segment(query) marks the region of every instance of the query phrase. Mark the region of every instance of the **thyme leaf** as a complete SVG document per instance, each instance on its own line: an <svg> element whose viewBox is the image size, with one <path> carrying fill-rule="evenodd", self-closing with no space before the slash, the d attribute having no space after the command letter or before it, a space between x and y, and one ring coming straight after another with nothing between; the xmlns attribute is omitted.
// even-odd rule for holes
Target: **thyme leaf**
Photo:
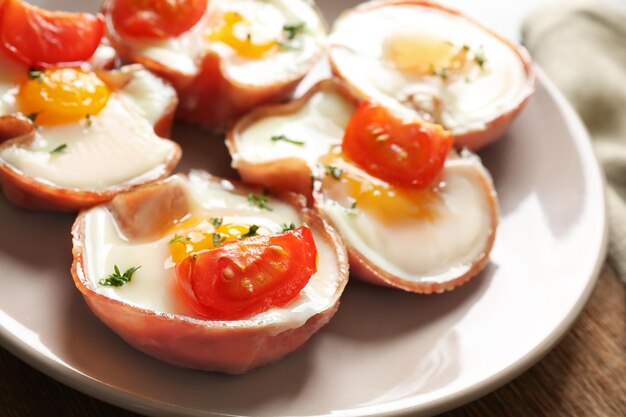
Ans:
<svg viewBox="0 0 626 417"><path fill-rule="evenodd" d="M100 280L99 284L103 286L108 286L119 287L131 281L133 275L141 266L134 267L128 268L122 275L117 265L114 265L114 273L110 275L106 278Z"/></svg>

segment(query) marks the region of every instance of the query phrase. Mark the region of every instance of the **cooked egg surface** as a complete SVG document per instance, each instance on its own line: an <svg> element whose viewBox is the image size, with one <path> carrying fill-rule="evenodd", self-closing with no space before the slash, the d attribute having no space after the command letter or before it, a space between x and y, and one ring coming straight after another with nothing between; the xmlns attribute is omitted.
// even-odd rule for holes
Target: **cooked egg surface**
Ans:
<svg viewBox="0 0 626 417"><path fill-rule="evenodd" d="M176 234L189 236L198 243L202 238L193 236L214 231L210 218L222 217L224 224L237 225L242 230L254 225L260 226L258 234L280 233L282 223L294 223L297 228L303 221L292 206L270 197L267 204L273 211L261 209L248 203L248 194L236 190L233 184L225 180L219 183L207 182L203 176L191 173L189 180L180 180L187 192L191 207L189 220L174 227L170 233L155 241L138 243L130 241L118 230L114 217L105 207L98 207L87 212L84 218L85 258L85 268L92 285L99 293L135 306L158 312L190 316L195 315L177 294L173 259L179 255L177 247L181 244L172 241ZM297 298L285 307L271 309L243 321L231 322L245 324L287 323L294 328L302 326L309 318L332 305L339 278L336 255L328 242L314 231L314 236L318 251L318 270ZM131 282L120 287L108 287L97 284L99 280L111 274L116 264L122 272L132 267L142 266L133 274ZM188 226L194 230L188 235Z"/></svg>
<svg viewBox="0 0 626 417"><path fill-rule="evenodd" d="M299 158L307 162L310 166L314 166L320 157L328 152L333 145L341 145L344 129L356 107L337 92L330 90L321 90L316 93L296 112L285 115L264 117L246 127L236 139L238 151L233 160L233 166L236 167L239 160L243 160L256 163L293 157Z"/></svg>
<svg viewBox="0 0 626 417"><path fill-rule="evenodd" d="M168 161L174 150L174 144L160 139L154 132L153 124L165 111L175 94L173 89L145 70L137 70L128 84L121 90L112 92L105 106L98 114L87 116L76 122L40 127L35 131L35 138L31 143L9 147L0 152L0 158L21 172L43 182L64 188L97 191L133 180L140 181L142 177ZM2 97L8 114L16 111L13 88Z"/></svg>
<svg viewBox="0 0 626 417"><path fill-rule="evenodd" d="M524 64L514 50L483 29L464 18L435 8L416 5L388 5L361 12L348 13L338 20L330 37L332 59L343 77L365 94L389 106L412 109L429 121L441 123L455 134L483 128L485 123L516 106L529 90Z"/></svg>
<svg viewBox="0 0 626 417"><path fill-rule="evenodd" d="M124 44L130 47L133 52L162 64L185 75L193 76L199 73L202 60L211 49L222 57L222 69L225 75L242 84L255 85L271 83L284 80L302 72L306 68L318 57L324 40L325 32L324 24L309 2L304 0L212 0L203 18L192 28L178 37L159 40L136 39L124 38ZM285 25L294 25L300 27L291 40L289 32L284 30ZM109 16L108 26L112 28Z"/></svg>
<svg viewBox="0 0 626 417"><path fill-rule="evenodd" d="M357 168L337 165L343 169L340 178L324 177L324 195L323 208L347 243L378 267L393 275L409 281L444 282L461 274L482 254L492 233L492 210L486 185L491 183L477 157L467 156L459 159L449 159L446 163L440 180L429 189L406 193L396 190Z"/></svg>

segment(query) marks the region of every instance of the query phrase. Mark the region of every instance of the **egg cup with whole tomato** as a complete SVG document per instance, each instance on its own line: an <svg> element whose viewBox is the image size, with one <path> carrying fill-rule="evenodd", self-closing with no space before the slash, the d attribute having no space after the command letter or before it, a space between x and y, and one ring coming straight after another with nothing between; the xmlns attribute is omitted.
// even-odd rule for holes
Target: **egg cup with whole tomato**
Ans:
<svg viewBox="0 0 626 417"><path fill-rule="evenodd" d="M176 143L162 137L168 137L177 101L174 89L138 65L112 70L102 69L110 64L108 59L97 56L104 30L103 17L80 13L50 12L16 0L6 0L0 7L0 182L7 198L16 205L27 208L73 211L109 200L114 194L166 176L172 171L180 159L181 149Z"/></svg>
<svg viewBox="0 0 626 417"><path fill-rule="evenodd" d="M477 150L502 136L512 121L525 105L534 90L534 73L531 60L525 49L457 11L430 1L418 0L385 0L365 3L343 13L335 22L329 38L329 56L333 73L347 84L359 99L370 98L388 107L409 110L425 121L441 124L452 133L457 146Z"/></svg>
<svg viewBox="0 0 626 417"><path fill-rule="evenodd" d="M321 81L301 98L290 103L259 108L239 121L227 137L227 145L233 158L233 165L245 179L267 186L300 191L312 195L315 207L338 231L347 245L352 270L357 277L378 284L420 293L441 292L462 284L480 272L488 262L498 220L498 206L491 178L477 156L465 150L459 154L452 149L453 139L441 126L420 121L413 113L391 110L370 100L358 104L338 81Z"/></svg>
<svg viewBox="0 0 626 417"><path fill-rule="evenodd" d="M305 206L303 197L293 194L269 195L260 189L250 188L197 171L185 176L179 175L118 195L109 203L80 212L73 228L73 276L76 285L95 314L130 344L150 355L180 366L238 374L279 359L303 345L310 336L328 322L335 312L348 275L348 263L345 248L332 228Z"/></svg>
<svg viewBox="0 0 626 417"><path fill-rule="evenodd" d="M192 0L184 2L121 0L104 0L103 11L106 17L107 31L112 43L121 55L132 62L140 63L172 83L179 95L180 104L177 113L179 119L219 130L227 128L232 121L259 104L288 100L297 85L321 55L325 36L325 28L322 18L311 3L305 0L270 0L266 1L242 0Z"/></svg>

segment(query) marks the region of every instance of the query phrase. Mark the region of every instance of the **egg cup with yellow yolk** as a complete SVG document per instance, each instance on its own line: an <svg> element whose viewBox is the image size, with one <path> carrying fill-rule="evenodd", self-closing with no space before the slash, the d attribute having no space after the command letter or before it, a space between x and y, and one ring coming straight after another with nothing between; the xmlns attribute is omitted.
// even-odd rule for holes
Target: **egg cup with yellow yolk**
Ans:
<svg viewBox="0 0 626 417"><path fill-rule="evenodd" d="M188 176L178 175L116 196L110 203L81 211L73 227L73 257L72 276L77 287L94 313L107 325L134 347L154 357L179 366L238 374L280 359L301 346L334 316L348 276L348 261L344 246L334 230L305 206L302 197L288 193L265 195L261 189L247 187L232 181L210 176L204 172L192 171ZM198 315L181 297L176 281L175 264L188 255L222 245L223 239L245 242L239 234L252 228L252 223L259 226L256 232L260 234L280 233L284 223L297 227L306 222L313 234L317 251L317 270L294 300L281 307L274 306L260 313L234 320L211 320ZM116 268L122 271L137 267L130 281L118 287L106 286L101 281ZM251 195L264 196L261 200L252 200Z"/></svg>
<svg viewBox="0 0 626 417"><path fill-rule="evenodd" d="M525 49L458 11L430 1L418 0L383 0L364 3L343 13L335 22L329 38L329 57L333 74L345 82L355 96L361 99L370 98L389 107L408 109L426 121L441 124L453 134L457 148L468 148L475 151L500 138L528 101L534 90L535 78L531 59Z"/></svg>
<svg viewBox="0 0 626 417"><path fill-rule="evenodd" d="M285 101L290 97L299 83L322 55L326 31L323 19L313 3L305 0L272 0L260 2L255 0L211 0L204 15L192 28L178 36L164 39L154 39L129 36L117 31L112 16L112 0L106 0L103 5L103 12L106 18L108 36L116 50L127 60L140 63L155 73L168 80L176 89L180 102L176 116L180 120L217 130L224 130L230 127L233 121L258 105Z"/></svg>
<svg viewBox="0 0 626 417"><path fill-rule="evenodd" d="M369 174L342 154L341 146L345 129L357 107L357 103L339 80L326 80L317 84L302 97L289 103L259 108L239 121L229 133L226 142L233 159L233 165L245 180L266 186L297 191L311 197L311 203L322 216L337 229L347 246L352 270L355 276L372 283L419 293L433 293L452 289L477 275L488 263L498 221L498 204L490 175L482 165L479 158L468 151L450 153L440 174L429 186L416 189L395 186Z"/></svg>
<svg viewBox="0 0 626 417"><path fill-rule="evenodd" d="M0 182L5 196L14 204L24 208L63 211L74 211L110 200L116 194L169 175L181 158L181 150L178 144L165 138L169 136L177 101L174 89L136 64L109 71L80 67L29 69L19 64L9 63L0 80L0 148Z"/></svg>

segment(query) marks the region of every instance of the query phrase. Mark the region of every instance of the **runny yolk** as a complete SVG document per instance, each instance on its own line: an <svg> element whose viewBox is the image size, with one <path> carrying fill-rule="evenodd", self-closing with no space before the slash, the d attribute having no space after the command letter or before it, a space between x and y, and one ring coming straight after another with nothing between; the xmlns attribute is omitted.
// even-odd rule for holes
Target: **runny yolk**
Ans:
<svg viewBox="0 0 626 417"><path fill-rule="evenodd" d="M42 71L40 75L24 81L20 86L17 95L17 104L20 111L25 114L36 114L36 124L43 125L55 125L76 122L84 119L87 115L92 116L97 115L105 106L111 93L108 87L95 73L76 68L51 68Z"/></svg>
<svg viewBox="0 0 626 417"><path fill-rule="evenodd" d="M251 225L236 224L223 222L216 226L211 222L203 218L191 217L176 225L171 232L173 236L169 244L170 254L174 263L179 263L189 256L220 246L227 242L240 240L242 236L249 232ZM213 218L210 220L217 220L217 218Z"/></svg>
<svg viewBox="0 0 626 417"><path fill-rule="evenodd" d="M326 174L322 179L324 193L329 198L348 208L354 207L356 213L363 211L375 217L380 221L389 224L400 223L407 219L433 219L437 214L437 207L442 201L435 188L428 188L417 189L397 187L371 176L347 160L340 154L328 154L321 158L320 162L325 166Z"/></svg>
<svg viewBox="0 0 626 417"><path fill-rule="evenodd" d="M255 43L250 32L250 23L240 13L230 11L225 13L223 22L213 31L208 36L208 40L221 42L232 48L238 55L251 59L258 59L277 48L279 44L276 40L272 40L262 43Z"/></svg>
<svg viewBox="0 0 626 417"><path fill-rule="evenodd" d="M439 75L443 77L464 71L468 58L469 47L465 46L459 46L447 41L420 33L408 33L402 32L391 35L386 39L385 50L387 56L397 69L414 73L419 76Z"/></svg>

